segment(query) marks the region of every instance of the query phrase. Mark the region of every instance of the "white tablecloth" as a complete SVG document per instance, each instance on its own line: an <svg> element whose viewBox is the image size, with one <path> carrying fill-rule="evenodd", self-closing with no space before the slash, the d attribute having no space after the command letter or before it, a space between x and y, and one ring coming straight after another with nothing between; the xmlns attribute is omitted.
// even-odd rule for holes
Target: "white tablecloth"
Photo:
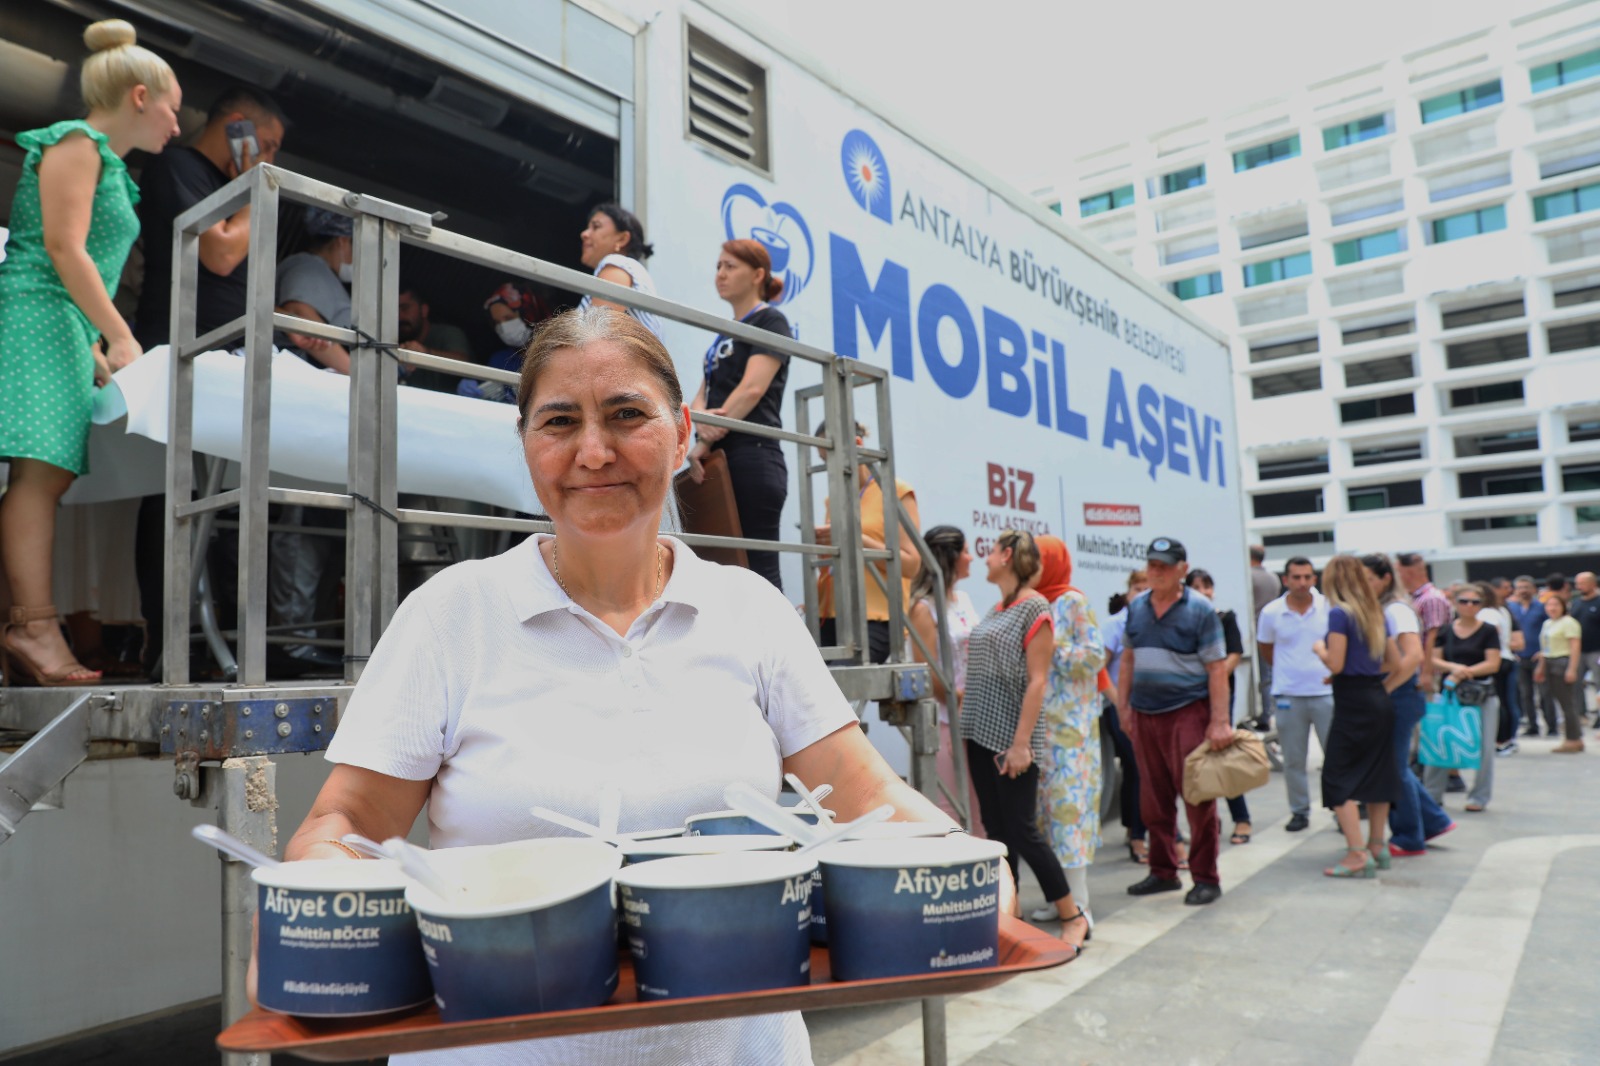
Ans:
<svg viewBox="0 0 1600 1066"><path fill-rule="evenodd" d="M515 406L405 387L398 389L398 489L403 492L472 500L528 513L540 511L515 430ZM154 494L163 491L169 404L169 348L155 347L115 375L114 382L96 396L96 425L90 433L90 474L76 480L64 503L83 504ZM270 465L276 483L344 490L347 470L349 378L316 369L291 353L278 351L273 360ZM245 360L226 351L203 353L195 359L194 450L234 461L240 458Z"/></svg>

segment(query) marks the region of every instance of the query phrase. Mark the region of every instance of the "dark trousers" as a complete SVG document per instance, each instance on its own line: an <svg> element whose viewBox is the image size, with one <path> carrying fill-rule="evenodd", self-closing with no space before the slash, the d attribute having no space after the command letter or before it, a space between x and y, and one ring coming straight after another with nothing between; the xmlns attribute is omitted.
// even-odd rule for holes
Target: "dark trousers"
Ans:
<svg viewBox="0 0 1600 1066"><path fill-rule="evenodd" d="M1120 820L1131 841L1143 841L1146 837L1146 826L1141 816L1140 801L1140 775L1133 743L1121 727L1117 710L1108 701L1105 705L1102 715L1102 723L1111 733L1117 758L1121 765L1120 808Z"/></svg>
<svg viewBox="0 0 1600 1066"><path fill-rule="evenodd" d="M730 485L733 493L743 535L747 538L771 541L780 540L780 519L787 495L788 479L785 459L777 442L748 438L722 450L728 464ZM747 551L748 567L782 590L778 552Z"/></svg>
<svg viewBox="0 0 1600 1066"><path fill-rule="evenodd" d="M1027 771L1014 778L1000 774L994 761L997 753L969 739L966 743L969 768L985 832L989 838L1004 843L1008 848L1007 860L1015 878L1019 871L1019 859L1026 862L1039 882L1047 902L1053 903L1069 895L1070 890L1060 863L1040 830L1037 819L1039 776L1037 765L1031 765Z"/></svg>
<svg viewBox="0 0 1600 1066"><path fill-rule="evenodd" d="M1392 845L1407 851L1424 850L1426 840L1443 832L1453 821L1426 790L1410 766L1412 738L1425 713L1425 697L1413 680L1408 680L1390 695L1394 713L1393 744L1395 763L1401 779L1401 795L1391 807L1389 818Z"/></svg>
<svg viewBox="0 0 1600 1066"><path fill-rule="evenodd" d="M1512 679L1513 666L1503 656L1501 668L1494 677L1493 683L1500 701L1500 712L1496 740L1498 745L1503 745L1516 737L1520 714L1515 698L1516 694Z"/></svg>
<svg viewBox="0 0 1600 1066"><path fill-rule="evenodd" d="M890 650L889 625L887 621L867 620L868 638L868 662L881 664L887 662ZM821 646L835 646L839 643L837 635L836 620L832 618L822 618L819 623L819 637Z"/></svg>
<svg viewBox="0 0 1600 1066"><path fill-rule="evenodd" d="M1188 754L1205 742L1211 711L1207 700L1198 700L1174 711L1158 714L1144 714L1136 710L1134 744L1141 771L1141 811L1149 830L1151 874L1169 880L1177 878L1177 827L1176 804L1181 800L1184 762ZM1199 804L1185 804L1191 834L1190 870L1195 883L1221 884L1217 866L1219 846L1219 821L1214 800Z"/></svg>
<svg viewBox="0 0 1600 1066"><path fill-rule="evenodd" d="M1557 713L1546 684L1534 681L1535 667L1533 658L1519 658L1515 667L1515 677L1519 711L1524 727L1534 733L1538 733L1541 709L1549 734L1554 735L1557 729Z"/></svg>
<svg viewBox="0 0 1600 1066"><path fill-rule="evenodd" d="M162 656L164 631L165 494L145 496L141 501L136 522L134 552L136 577L140 600L140 609L146 624L146 644L143 664L147 670L152 669Z"/></svg>

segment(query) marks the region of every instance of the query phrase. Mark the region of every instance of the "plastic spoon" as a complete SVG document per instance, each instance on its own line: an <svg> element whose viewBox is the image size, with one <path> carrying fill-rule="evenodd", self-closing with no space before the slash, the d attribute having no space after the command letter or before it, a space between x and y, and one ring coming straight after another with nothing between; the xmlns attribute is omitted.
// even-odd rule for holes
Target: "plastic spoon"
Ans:
<svg viewBox="0 0 1600 1066"><path fill-rule="evenodd" d="M815 792L808 789L798 776L792 773L784 773L785 780L817 816L819 826L832 825L832 816L821 804L821 798L832 791L831 785L824 785Z"/></svg>
<svg viewBox="0 0 1600 1066"><path fill-rule="evenodd" d="M767 796L760 793L746 783L736 782L726 787L723 798L732 809L751 818L776 833L790 837L800 843L808 843L819 835L819 829L808 824Z"/></svg>
<svg viewBox="0 0 1600 1066"><path fill-rule="evenodd" d="M449 900L467 894L466 886L447 882L441 879L428 862L423 849L418 848L402 838L396 837L385 841L379 846L384 856L397 862L405 874L442 899Z"/></svg>
<svg viewBox="0 0 1600 1066"><path fill-rule="evenodd" d="M850 822L832 826L829 831L798 848L795 854L805 854L833 842L847 838L860 829L889 819L895 812L893 805L885 804Z"/></svg>
<svg viewBox="0 0 1600 1066"><path fill-rule="evenodd" d="M339 838L342 843L372 858L389 858L381 844L360 834L351 832Z"/></svg>
<svg viewBox="0 0 1600 1066"><path fill-rule="evenodd" d="M213 847L226 854L253 867L270 869L280 865L279 861L265 854L232 835L211 824L201 824L193 827L191 831L194 838Z"/></svg>
<svg viewBox="0 0 1600 1066"><path fill-rule="evenodd" d="M531 807L529 812L536 817L589 837L614 844L682 835L682 827L608 834L600 827L542 806Z"/></svg>

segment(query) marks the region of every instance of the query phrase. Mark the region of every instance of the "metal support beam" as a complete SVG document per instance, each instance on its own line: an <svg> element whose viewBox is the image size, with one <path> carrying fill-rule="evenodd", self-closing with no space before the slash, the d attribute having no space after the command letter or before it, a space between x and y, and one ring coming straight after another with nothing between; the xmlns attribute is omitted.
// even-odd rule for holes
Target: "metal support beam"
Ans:
<svg viewBox="0 0 1600 1066"><path fill-rule="evenodd" d="M218 767L208 767L203 770L204 786L198 806L216 806L218 827L271 856L278 853L276 813L275 765L265 756L227 759ZM222 869L221 905L222 913L222 1028L232 1024L250 1010L246 981L253 944L253 924L257 895L247 864L221 855ZM267 1066L271 1056L255 1054L223 1054L223 1066Z"/></svg>
<svg viewBox="0 0 1600 1066"><path fill-rule="evenodd" d="M0 766L0 845L14 835L21 820L87 758L90 737L91 695L83 695L57 716Z"/></svg>
<svg viewBox="0 0 1600 1066"><path fill-rule="evenodd" d="M922 1026L924 1061L924 1066L946 1066L948 1059L946 1028L945 1000L942 996L922 1000Z"/></svg>

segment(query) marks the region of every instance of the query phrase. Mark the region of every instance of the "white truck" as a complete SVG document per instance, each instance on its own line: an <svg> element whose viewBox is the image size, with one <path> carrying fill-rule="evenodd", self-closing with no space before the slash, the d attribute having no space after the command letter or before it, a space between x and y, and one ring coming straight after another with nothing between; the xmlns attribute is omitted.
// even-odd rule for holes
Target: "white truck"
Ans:
<svg viewBox="0 0 1600 1066"><path fill-rule="evenodd" d="M897 474L916 488L923 528L944 522L964 528L978 556L1008 527L1062 536L1074 552L1075 581L1098 607L1122 585L1153 536L1176 536L1217 579L1219 605L1249 610L1228 345L1174 299L1075 233L1047 209L939 146L915 125L867 102L760 28L751 12L726 0L556 0L514 5L480 0L143 0L135 5L19 0L0 11L0 125L14 131L47 124L71 92L84 22L113 12L134 20L143 42L172 58L192 103L232 78L273 92L295 120L280 165L407 205L448 212L451 227L558 262L577 263L576 233L594 202L616 198L642 215L657 252L649 264L663 297L721 312L710 280L720 244L731 237L761 240L785 282L781 307L802 341L890 369ZM170 760L95 758L68 779L64 811L41 816L0 850L0 896L7 914L7 965L0 968L0 1055L206 1000L218 992L217 862L187 839L187 824L206 815L172 800ZM320 758L279 761L280 825L297 825L326 769ZM699 382L707 335L672 324L665 334L689 391ZM435 315L452 295L475 311L486 280L433 277ZM8 200L20 154L0 147L0 193ZM814 384L817 371L796 361L790 388ZM994 597L976 574L965 586L983 607ZM799 566L786 556L786 588L798 599Z"/></svg>

